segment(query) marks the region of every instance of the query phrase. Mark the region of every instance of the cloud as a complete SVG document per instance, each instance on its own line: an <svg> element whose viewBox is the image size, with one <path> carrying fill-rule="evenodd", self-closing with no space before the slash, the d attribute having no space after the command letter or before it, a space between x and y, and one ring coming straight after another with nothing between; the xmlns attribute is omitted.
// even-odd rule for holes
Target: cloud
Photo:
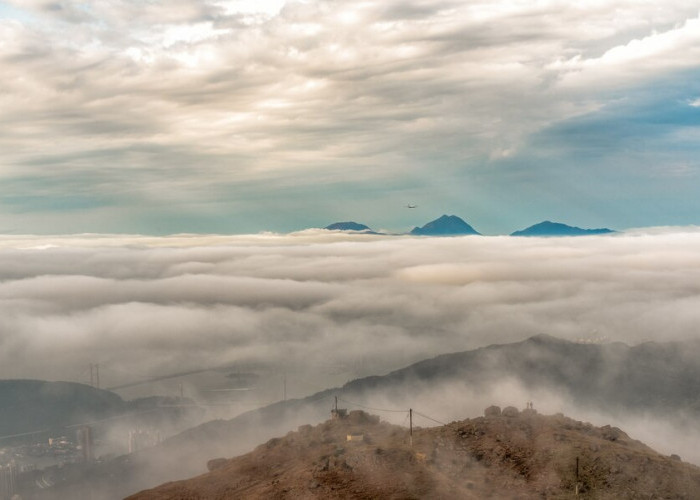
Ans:
<svg viewBox="0 0 700 500"><path fill-rule="evenodd" d="M652 78L671 70L694 68L699 44L698 29L700 25L700 18L686 19L682 26L676 26L671 29L640 38L631 40L624 44L609 48L600 57L586 58L577 55L567 61L557 61L551 68L566 71L562 79L562 86L577 85L601 85L608 86L631 81L639 81L640 77Z"/></svg>
<svg viewBox="0 0 700 500"><path fill-rule="evenodd" d="M96 230L139 231L137 220L146 220L152 233L164 225L190 230L198 225L192 221L174 222L178 214L207 214L220 227L233 213L261 211L261 220L274 219L274 209L254 206L247 199L273 192L293 197L290 185L300 192L293 214L303 218L316 209L302 201L324 192L332 200L338 185L350 185L353 195L337 201L349 208L358 193L378 184L400 197L406 189L436 185L430 202L437 205L450 179L483 175L492 183L513 184L498 159L522 159L533 134L583 114L596 112L620 97L610 93L650 86L660 76L671 80L675 71L695 67L697 7L694 2L537 2L374 1L357 3L327 1L263 3L179 0L175 2L47 2L12 2L17 15L1 20L0 97L2 180L19 187L17 196L0 200L6 219L13 217L43 233L42 216L50 213L63 231L81 231L70 214L78 208L92 214L83 223ZM402 214L391 214L382 225L396 225ZM120 209L136 211L137 216L122 218ZM296 230L292 222L274 224ZM595 190L585 186L581 197ZM65 201L75 193L77 204Z"/></svg>
<svg viewBox="0 0 700 500"><path fill-rule="evenodd" d="M0 255L0 360L5 378L39 378L80 380L81 367L100 362L106 386L182 371L227 367L233 371L254 367L262 373L268 397L276 399L278 375L287 372L290 394L299 396L361 376L383 373L437 354L520 340L542 332L572 340L603 337L633 344L650 340L663 341L696 337L700 234L695 231L680 232L676 230L573 239L518 239L503 237L430 238L349 236L314 230L287 236L273 235L151 238L147 237L3 237ZM223 382L215 377L197 385Z"/></svg>

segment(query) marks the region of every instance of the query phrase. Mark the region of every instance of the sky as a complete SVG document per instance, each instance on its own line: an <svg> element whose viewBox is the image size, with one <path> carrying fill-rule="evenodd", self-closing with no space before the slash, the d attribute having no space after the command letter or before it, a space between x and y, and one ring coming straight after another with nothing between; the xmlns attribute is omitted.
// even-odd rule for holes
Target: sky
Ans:
<svg viewBox="0 0 700 500"><path fill-rule="evenodd" d="M695 0L502 0L234 1L220 0L82 1L14 0L0 3L0 234L128 233L135 234L287 232L349 220L392 231L407 231L445 213L459 215L484 234L506 234L546 219L584 227L632 227L698 224L700 140L700 12Z"/></svg>

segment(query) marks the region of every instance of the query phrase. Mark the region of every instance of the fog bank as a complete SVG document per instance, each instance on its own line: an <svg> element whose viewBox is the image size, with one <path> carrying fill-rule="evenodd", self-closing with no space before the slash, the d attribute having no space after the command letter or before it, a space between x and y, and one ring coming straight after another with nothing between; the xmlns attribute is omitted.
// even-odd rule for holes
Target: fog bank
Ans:
<svg viewBox="0 0 700 500"><path fill-rule="evenodd" d="M86 235L67 237L3 236L0 243L0 377L57 379L87 382L89 363L100 363L103 388L169 374L219 367L220 371L185 380L185 390L228 388L226 373L256 373L258 377L255 390L246 393L248 407L282 398L284 379L288 397L297 397L365 375L380 374L437 354L520 340L542 332L568 340L641 342L684 339L699 336L700 234L692 228L642 231L606 236L549 239L500 237L425 238L346 235L316 229L288 235L139 237ZM149 387L143 391L173 391L182 380Z"/></svg>

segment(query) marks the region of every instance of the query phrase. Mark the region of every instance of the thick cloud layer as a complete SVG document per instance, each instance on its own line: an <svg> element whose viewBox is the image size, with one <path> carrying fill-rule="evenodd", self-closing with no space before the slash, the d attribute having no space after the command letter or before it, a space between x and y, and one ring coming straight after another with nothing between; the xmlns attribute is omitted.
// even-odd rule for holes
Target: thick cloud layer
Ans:
<svg viewBox="0 0 700 500"><path fill-rule="evenodd" d="M266 235L231 237L68 237L64 238L6 237L0 240L0 378L40 378L87 381L89 363L100 363L103 386L115 386L151 377L219 367L218 376L191 382L201 387L227 388L225 374L254 372L275 389L255 396L262 402L281 398L282 376L287 378L288 396L301 396L363 375L380 374L433 355L519 340L540 333L581 341L622 341L631 344L697 337L700 314L700 232L663 231L594 237L540 239L503 237L429 238L358 236L315 230L286 236ZM146 392L160 389L145 385Z"/></svg>

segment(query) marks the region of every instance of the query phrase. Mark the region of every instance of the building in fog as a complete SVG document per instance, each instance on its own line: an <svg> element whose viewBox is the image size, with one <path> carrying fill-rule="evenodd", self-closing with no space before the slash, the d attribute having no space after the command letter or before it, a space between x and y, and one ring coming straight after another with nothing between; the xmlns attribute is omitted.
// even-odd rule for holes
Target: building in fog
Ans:
<svg viewBox="0 0 700 500"><path fill-rule="evenodd" d="M17 483L18 469L15 463L11 462L8 466L0 466L0 500L11 500L17 489Z"/></svg>
<svg viewBox="0 0 700 500"><path fill-rule="evenodd" d="M128 446L129 454L141 449L154 446L160 443L162 440L160 433L152 430L148 430L136 429L129 432Z"/></svg>
<svg viewBox="0 0 700 500"><path fill-rule="evenodd" d="M92 431L91 427L86 425L87 426L81 426L77 431L77 435L78 445L82 452L82 458L85 463L90 463L94 460L93 449L93 442Z"/></svg>

